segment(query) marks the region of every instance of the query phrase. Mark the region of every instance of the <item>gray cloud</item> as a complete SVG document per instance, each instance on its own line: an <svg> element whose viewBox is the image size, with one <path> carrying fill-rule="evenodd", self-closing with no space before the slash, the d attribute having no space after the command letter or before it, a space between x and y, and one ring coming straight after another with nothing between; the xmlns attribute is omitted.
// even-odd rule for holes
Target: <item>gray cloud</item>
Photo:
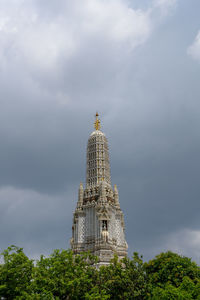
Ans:
<svg viewBox="0 0 200 300"><path fill-rule="evenodd" d="M76 201L71 189L66 190L64 194L54 195L41 194L31 190L17 189L10 187L5 187L0 190L1 208L1 215L0 213L1 220L0 235L4 237L1 243L1 248L12 242L12 243L21 247L25 243L26 251L32 256L37 257L41 254L40 249L43 249L43 253L47 254L54 249L59 247L66 248L70 244L66 237L70 235L71 231L71 212Z"/></svg>
<svg viewBox="0 0 200 300"><path fill-rule="evenodd" d="M108 137L110 146L112 182L118 184L120 195L120 202L125 215L126 230L130 254L137 249L147 259L158 253L169 248L184 253L197 259L198 237L200 228L199 217L199 134L199 82L200 68L187 55L186 50L198 29L195 22L189 22L188 9L192 12L193 21L198 19L197 3L189 7L185 0L181 2L170 1L134 2L131 7L126 1L86 1L84 5L77 1L52 1L2 1L0 7L0 86L1 93L0 132L1 147L0 152L0 223L1 249L13 243L23 247L29 254L35 257L41 253L49 253L52 249L69 246L72 216L76 201L79 182L85 179L86 144L88 136L92 130L94 113L99 110L102 121L102 128Z"/></svg>
<svg viewBox="0 0 200 300"><path fill-rule="evenodd" d="M198 61L200 61L200 31L199 31L192 45L188 47L188 51L187 51L189 55L190 55L195 59Z"/></svg>

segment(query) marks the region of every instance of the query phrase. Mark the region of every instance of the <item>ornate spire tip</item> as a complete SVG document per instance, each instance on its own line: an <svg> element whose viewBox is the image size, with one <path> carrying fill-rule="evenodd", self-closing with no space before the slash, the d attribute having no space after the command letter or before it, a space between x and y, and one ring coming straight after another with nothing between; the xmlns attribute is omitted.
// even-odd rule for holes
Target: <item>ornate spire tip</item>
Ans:
<svg viewBox="0 0 200 300"><path fill-rule="evenodd" d="M100 120L98 118L99 115L97 111L96 114L96 119L94 123L94 127L96 130L100 130L100 126L101 128L100 124Z"/></svg>

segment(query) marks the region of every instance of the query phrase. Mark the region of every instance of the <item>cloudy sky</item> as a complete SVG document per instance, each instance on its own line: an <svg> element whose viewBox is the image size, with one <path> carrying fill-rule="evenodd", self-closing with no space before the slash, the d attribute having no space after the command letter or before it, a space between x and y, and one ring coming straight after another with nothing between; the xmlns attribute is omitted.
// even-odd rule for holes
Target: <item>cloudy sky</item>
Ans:
<svg viewBox="0 0 200 300"><path fill-rule="evenodd" d="M12 244L22 247L30 257L37 257L41 254L49 255L54 248L68 248L71 235L72 215L76 205L79 182L85 180L86 152L87 139L93 128L94 115L97 110L101 116L102 128L109 139L112 182L118 184L121 207L125 215L126 236L129 247L129 256L136 250L147 259L151 258L162 251L172 250L188 256L200 263L200 81L200 0L194 0L42 0L0 0L0 7L0 161L0 246L1 250Z"/></svg>

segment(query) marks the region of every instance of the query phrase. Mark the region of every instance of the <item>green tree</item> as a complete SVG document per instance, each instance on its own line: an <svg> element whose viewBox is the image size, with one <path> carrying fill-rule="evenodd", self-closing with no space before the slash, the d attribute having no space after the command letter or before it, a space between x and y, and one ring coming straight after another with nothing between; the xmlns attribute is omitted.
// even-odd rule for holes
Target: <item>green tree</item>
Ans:
<svg viewBox="0 0 200 300"><path fill-rule="evenodd" d="M20 296L25 292L29 293L31 289L31 284L33 267L33 261L31 260L24 254L23 249L12 245L2 252L1 255L3 258L3 263L0 267L0 297L7 299L15 299Z"/></svg>
<svg viewBox="0 0 200 300"><path fill-rule="evenodd" d="M85 294L92 289L95 284L95 280L97 271L93 266L97 259L87 253L80 255L74 256L71 250L54 250L53 254L46 258L43 255L37 263L36 270L34 276L33 289L37 295L44 295L54 299L73 299L85 299Z"/></svg>
<svg viewBox="0 0 200 300"><path fill-rule="evenodd" d="M56 250L48 257L41 256L39 260L35 264L24 253L22 248L12 246L2 252L3 263L0 266L0 298L6 299L27 300L76 300L80 299L91 300L127 300L131 299L140 300L146 299L161 300L176 299L183 300L200 299L200 267L190 259L171 252L162 253L155 258L147 263L143 263L142 258L135 252L132 259L126 258L119 262L117 255L108 266L96 267L97 259L88 253L84 253L81 255L74 255L71 250Z"/></svg>
<svg viewBox="0 0 200 300"><path fill-rule="evenodd" d="M186 277L184 277L182 282L178 288L171 284L167 283L163 288L159 287L154 287L153 292L152 290L152 295L151 299L154 300L160 299L161 300L168 300L174 299L183 300L200 299L200 280L199 282L195 284L190 278Z"/></svg>
<svg viewBox="0 0 200 300"><path fill-rule="evenodd" d="M198 299L200 290L199 291L200 273L200 267L194 262L192 262L190 258L179 255L170 251L157 255L155 259L151 260L147 263L144 264L148 277L149 282L151 286L151 291L152 299Z"/></svg>
<svg viewBox="0 0 200 300"><path fill-rule="evenodd" d="M97 285L100 289L105 291L106 295L110 295L110 299L116 300L121 299L125 300L126 299L143 299L148 293L148 284L143 262L141 257L136 253L135 252L132 260L126 258L119 262L117 256L112 260L110 265L106 266L102 266L98 274L98 280Z"/></svg>
<svg viewBox="0 0 200 300"><path fill-rule="evenodd" d="M152 292L152 296L149 298L152 300L189 300L193 299L193 298L190 292L187 292L178 288L177 288L170 284L166 284L165 287L161 288L162 287L155 287Z"/></svg>
<svg viewBox="0 0 200 300"><path fill-rule="evenodd" d="M108 295L104 289L105 288L101 289L98 287L100 286L94 285L92 289L85 294L85 300L106 300L111 299L110 296L111 295Z"/></svg>

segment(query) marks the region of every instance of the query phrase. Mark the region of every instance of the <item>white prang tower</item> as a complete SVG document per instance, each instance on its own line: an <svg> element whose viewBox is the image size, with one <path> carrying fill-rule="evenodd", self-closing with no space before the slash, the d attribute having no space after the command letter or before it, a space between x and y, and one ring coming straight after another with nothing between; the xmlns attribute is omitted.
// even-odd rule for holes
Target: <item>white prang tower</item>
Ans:
<svg viewBox="0 0 200 300"><path fill-rule="evenodd" d="M126 256L128 247L125 239L124 230L124 218L120 207L117 187L115 184L113 189L111 185L108 145L107 139L104 133L100 129L100 121L98 118L98 113L96 113L96 119L94 124L95 130L91 134L88 141L87 150L87 162L86 185L85 190L82 183L80 183L77 206L74 213L72 231L71 247L74 253L78 254L82 252L89 251L93 254L99 257L99 265L107 265L116 252L120 260L121 259Z"/></svg>

